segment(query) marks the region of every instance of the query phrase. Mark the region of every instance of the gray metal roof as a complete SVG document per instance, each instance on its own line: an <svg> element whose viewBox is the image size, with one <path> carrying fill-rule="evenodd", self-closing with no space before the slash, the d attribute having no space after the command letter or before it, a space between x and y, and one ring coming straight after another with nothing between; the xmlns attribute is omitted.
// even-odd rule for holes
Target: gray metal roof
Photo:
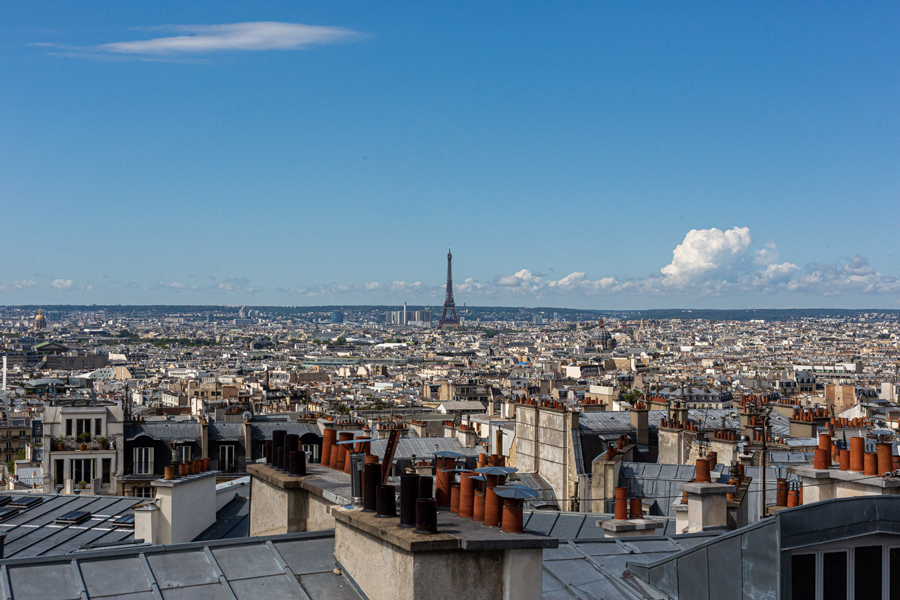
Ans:
<svg viewBox="0 0 900 600"><path fill-rule="evenodd" d="M628 496L657 501L652 514L668 516L673 503L680 498L682 493L678 485L693 478L695 473L695 466L689 465L677 465L650 463L622 463L619 475L619 486L628 487ZM712 474L714 478L723 482L727 482L729 472L724 464L718 464Z"/></svg>
<svg viewBox="0 0 900 600"><path fill-rule="evenodd" d="M249 536L249 511L250 499L235 493L233 498L216 512L216 522L193 540L200 541L245 537Z"/></svg>
<svg viewBox="0 0 900 600"><path fill-rule="evenodd" d="M565 543L561 541L557 549L544 549L543 559L542 596L543 600L595 599L638 600L654 599L663 600L669 598L639 579L625 574L625 562L647 564L682 552L715 537L704 534L674 537L665 536L605 539L598 535L593 539L571 539Z"/></svg>
<svg viewBox="0 0 900 600"><path fill-rule="evenodd" d="M209 423L209 439L217 441L237 441L243 439L243 423L232 422L234 423Z"/></svg>
<svg viewBox="0 0 900 600"><path fill-rule="evenodd" d="M900 497L888 495L831 499L780 511L773 517L721 535L678 553L661 556L647 563L644 557L626 561L626 568L643 581L654 586L672 598L729 598L738 597L765 598L786 597L790 590L790 580L779 576L785 566L780 562L787 550L820 545L861 536L880 534L900 536Z"/></svg>
<svg viewBox="0 0 900 600"><path fill-rule="evenodd" d="M116 529L112 524L117 518L133 514L133 507L146 499L107 496L79 495L21 494L11 493L1 497L40 499L40 503L24 509L0 522L0 533L6 533L4 552L6 558L31 557L60 554L73 551L87 544L128 543L133 540L133 529ZM90 520L78 524L56 524L56 519L72 511L83 511L91 514Z"/></svg>
<svg viewBox="0 0 900 600"><path fill-rule="evenodd" d="M141 422L126 425L126 429L125 436L127 441L132 441L141 435L146 435L156 440L175 441L186 441L199 440L201 437L201 425L197 422Z"/></svg>
<svg viewBox="0 0 900 600"><path fill-rule="evenodd" d="M361 596L344 573L335 574L333 532L317 532L165 546L147 546L70 555L66 557L4 560L4 597L19 600L88 600L93 597L108 600L200 599L265 600L361 600Z"/></svg>
<svg viewBox="0 0 900 600"><path fill-rule="evenodd" d="M633 431L630 421L630 411L618 411L616 412L585 412L580 414L579 421L581 429L586 429L592 431ZM689 409L688 415L691 420L698 421L702 429L711 429L720 428L722 424L722 417L725 417L725 424L726 428L736 429L740 427L739 419L729 416L736 411L732 409ZM658 428L662 419L666 417L667 410L649 410L648 415L648 423L651 428ZM789 423L780 413L772 413L776 414Z"/></svg>
<svg viewBox="0 0 900 600"><path fill-rule="evenodd" d="M415 438L404 437L399 440L394 459L409 459L414 453L418 459L432 456L437 451L454 451L468 457L476 457L480 453L486 451L481 447L467 448L456 438L437 437L433 438ZM371 442L371 453L383 457L388 438L382 438Z"/></svg>
<svg viewBox="0 0 900 600"><path fill-rule="evenodd" d="M313 433L322 438L322 432L317 423L299 422L259 422L253 421L251 424L253 438L259 440L271 440L273 430L284 430L288 434L303 435L307 433Z"/></svg>

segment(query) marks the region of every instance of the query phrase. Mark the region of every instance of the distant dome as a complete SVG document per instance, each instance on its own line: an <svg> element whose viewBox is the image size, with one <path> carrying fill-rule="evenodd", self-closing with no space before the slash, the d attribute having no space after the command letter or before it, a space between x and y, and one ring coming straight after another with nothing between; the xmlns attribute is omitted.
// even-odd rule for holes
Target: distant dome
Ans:
<svg viewBox="0 0 900 600"><path fill-rule="evenodd" d="M35 318L33 327L35 331L45 329L47 325L46 320L42 313L42 309L39 307L39 311Z"/></svg>

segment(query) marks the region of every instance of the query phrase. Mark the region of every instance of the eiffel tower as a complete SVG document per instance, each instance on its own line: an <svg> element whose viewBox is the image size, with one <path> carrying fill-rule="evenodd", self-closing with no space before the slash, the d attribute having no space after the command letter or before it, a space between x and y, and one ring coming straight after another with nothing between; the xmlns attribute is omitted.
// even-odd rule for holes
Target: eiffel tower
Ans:
<svg viewBox="0 0 900 600"><path fill-rule="evenodd" d="M452 255L448 247L447 262L448 260L447 271L447 279L445 300L442 312L438 325L439 328L451 326L460 326L460 320L457 314L453 295L452 272L451 262L452 260Z"/></svg>

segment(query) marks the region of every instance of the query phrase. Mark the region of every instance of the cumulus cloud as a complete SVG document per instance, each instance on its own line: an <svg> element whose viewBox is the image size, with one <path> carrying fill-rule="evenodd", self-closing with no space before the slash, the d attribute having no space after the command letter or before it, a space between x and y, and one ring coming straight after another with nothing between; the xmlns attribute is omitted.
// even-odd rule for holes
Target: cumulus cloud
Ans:
<svg viewBox="0 0 900 600"><path fill-rule="evenodd" d="M36 43L32 45L51 48L56 54L89 58L125 57L154 59L191 56L204 56L218 52L289 50L299 50L314 45L332 44L362 38L361 34L344 28L281 22L245 22L241 23L202 25L167 25L148 29L170 32L176 35L140 40L113 42L86 47L70 46L52 43Z"/></svg>
<svg viewBox="0 0 900 600"><path fill-rule="evenodd" d="M713 277L728 278L731 274L732 269L744 259L751 242L750 228L742 227L736 227L724 232L716 228L689 231L683 242L674 249L672 262L660 270L664 277L663 284L683 286Z"/></svg>
<svg viewBox="0 0 900 600"><path fill-rule="evenodd" d="M71 289L74 285L74 281L70 279L55 279L49 284L52 286L60 290L66 290Z"/></svg>

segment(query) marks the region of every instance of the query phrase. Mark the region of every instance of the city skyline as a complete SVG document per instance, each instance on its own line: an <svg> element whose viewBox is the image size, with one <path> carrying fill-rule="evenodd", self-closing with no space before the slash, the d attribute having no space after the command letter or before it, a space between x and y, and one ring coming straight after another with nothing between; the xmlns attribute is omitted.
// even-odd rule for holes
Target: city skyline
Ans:
<svg viewBox="0 0 900 600"><path fill-rule="evenodd" d="M701 5L696 11L662 4L569 7L566 11L517 4L373 7L354 3L187 6L165 2L149 6L7 4L0 11L0 198L7 224L0 278L0 304L191 304L310 305L441 304L444 293L442 255L448 241L455 250L455 296L459 305L636 309L667 308L900 307L900 258L896 252L900 119L896 112L899 7Z"/></svg>

